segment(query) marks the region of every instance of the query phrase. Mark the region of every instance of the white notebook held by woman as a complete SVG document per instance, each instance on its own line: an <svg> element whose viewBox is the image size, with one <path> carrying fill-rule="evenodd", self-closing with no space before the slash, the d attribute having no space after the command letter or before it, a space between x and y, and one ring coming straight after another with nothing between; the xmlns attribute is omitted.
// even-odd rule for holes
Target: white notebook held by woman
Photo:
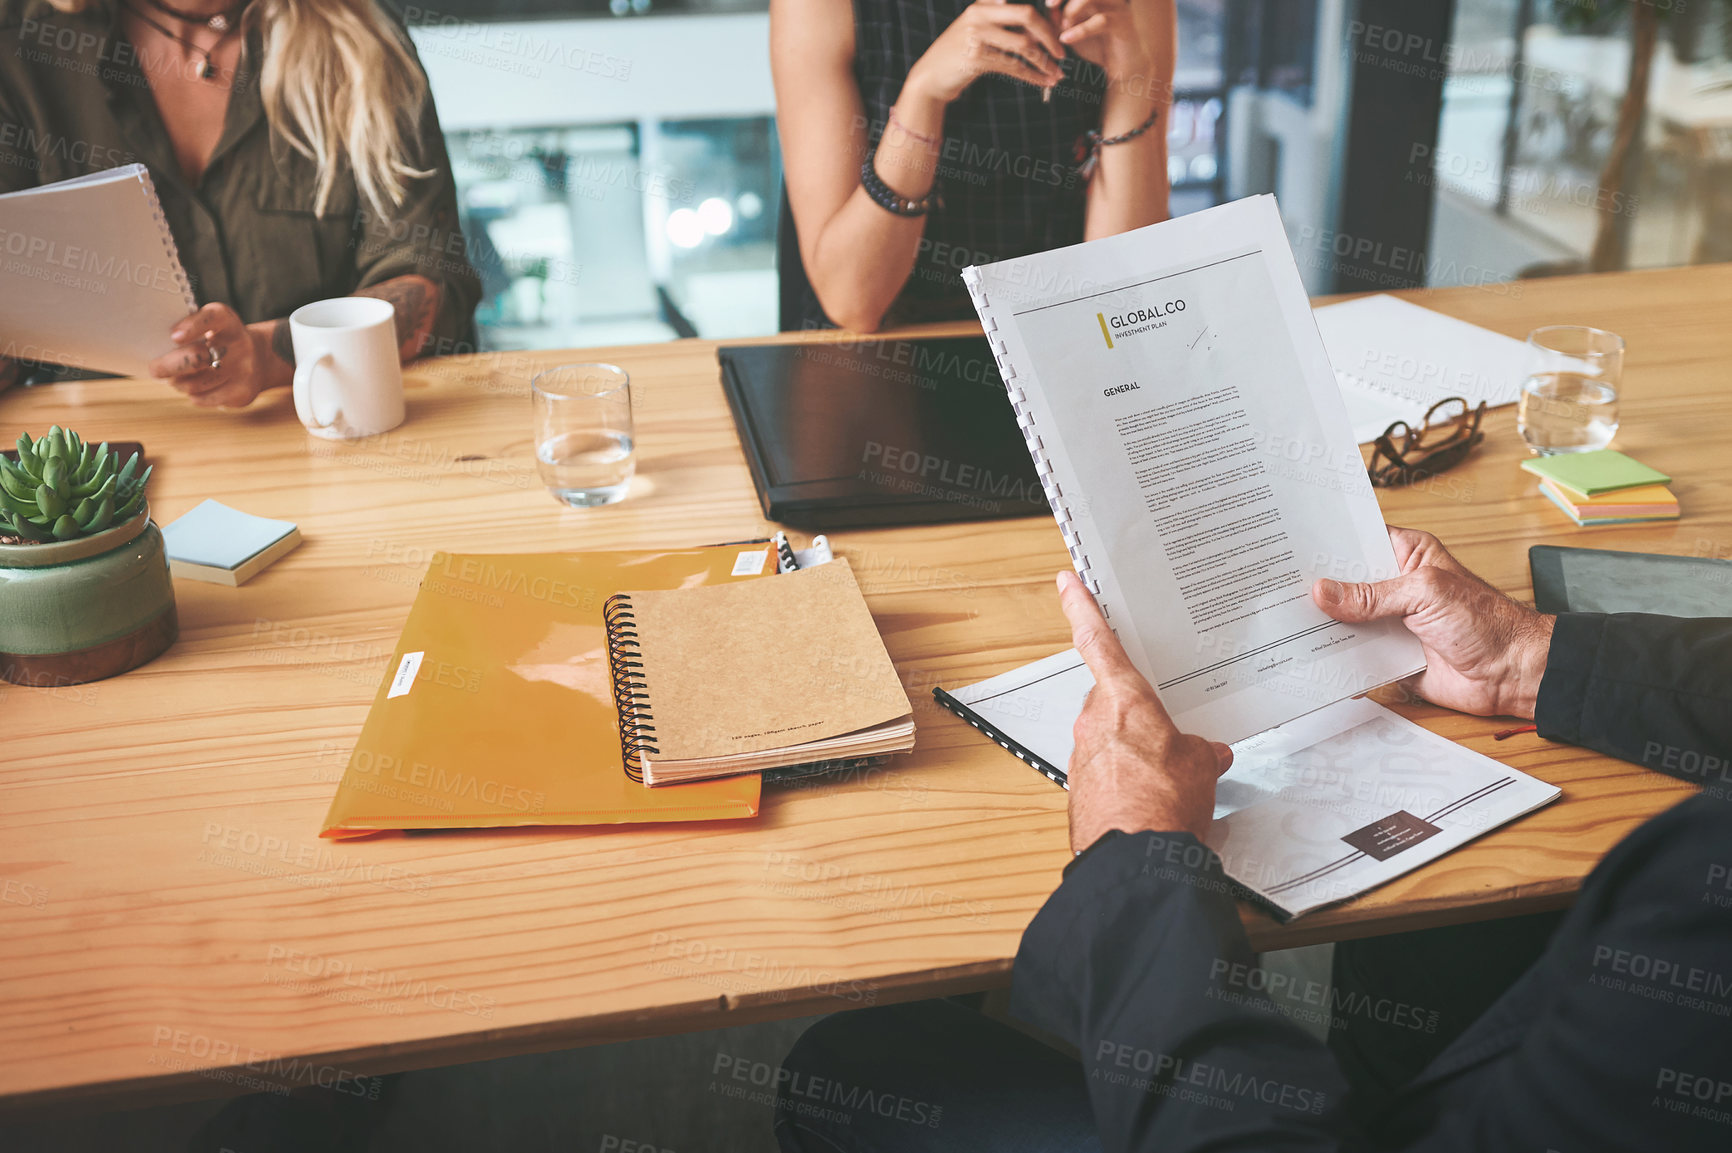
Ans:
<svg viewBox="0 0 1732 1153"><path fill-rule="evenodd" d="M1377 579L1396 575L1394 554L1272 196L1261 196L1076 246L966 270L964 274L1075 569L1098 601L1137 667L1157 688L1180 728L1229 744L1424 668L1421 647L1398 622L1352 625L1334 622L1313 604L1309 591L1316 578Z"/></svg>
<svg viewBox="0 0 1732 1153"><path fill-rule="evenodd" d="M38 361L135 376L147 375L149 362L174 349L169 333L175 324L197 309L195 297L146 167L133 164L0 196L0 358Z"/></svg>

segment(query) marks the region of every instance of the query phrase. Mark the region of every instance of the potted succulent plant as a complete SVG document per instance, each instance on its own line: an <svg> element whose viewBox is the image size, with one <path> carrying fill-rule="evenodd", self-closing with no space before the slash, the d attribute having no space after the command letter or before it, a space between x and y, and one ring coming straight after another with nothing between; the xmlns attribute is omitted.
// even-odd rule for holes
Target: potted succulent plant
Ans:
<svg viewBox="0 0 1732 1153"><path fill-rule="evenodd" d="M122 464L106 443L93 447L72 432L55 427L38 440L20 436L16 459L0 455L0 679L28 685L60 686L100 679L137 667L166 650L178 633L172 582L160 532L150 519L144 491L151 469L139 473L139 453Z"/></svg>

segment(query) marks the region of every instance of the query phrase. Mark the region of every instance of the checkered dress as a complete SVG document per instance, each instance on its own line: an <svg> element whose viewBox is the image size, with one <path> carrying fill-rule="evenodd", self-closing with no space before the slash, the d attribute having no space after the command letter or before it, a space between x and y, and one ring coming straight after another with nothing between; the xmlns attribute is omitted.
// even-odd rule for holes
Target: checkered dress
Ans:
<svg viewBox="0 0 1732 1153"><path fill-rule="evenodd" d="M1082 241L1086 186L1077 174L1075 148L1086 130L1099 127L1105 87L1104 71L1072 55L1064 61L1066 77L1044 104L1039 89L995 73L978 78L947 110L936 186L943 203L929 213L916 266L886 318L889 324L975 317L959 273L967 265L993 262ZM855 74L873 141L881 136L909 69L968 5L968 0L853 0L856 34ZM823 313L809 293L808 320L820 321Z"/></svg>

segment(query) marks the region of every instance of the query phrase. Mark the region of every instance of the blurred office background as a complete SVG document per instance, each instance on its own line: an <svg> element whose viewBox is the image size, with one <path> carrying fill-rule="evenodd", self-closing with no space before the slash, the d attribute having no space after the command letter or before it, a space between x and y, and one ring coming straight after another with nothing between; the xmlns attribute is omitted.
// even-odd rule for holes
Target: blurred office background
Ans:
<svg viewBox="0 0 1732 1153"><path fill-rule="evenodd" d="M1169 131L1176 214L1256 192L1277 192L1307 284L1315 292L1507 282L1525 276L1598 268L1671 265L1732 257L1732 0L1181 0L1177 100ZM478 317L487 347L564 347L691 336L734 338L773 332L777 326L776 228L781 172L767 53L767 0L438 0L406 8L438 101L459 183L465 231L487 291Z"/></svg>

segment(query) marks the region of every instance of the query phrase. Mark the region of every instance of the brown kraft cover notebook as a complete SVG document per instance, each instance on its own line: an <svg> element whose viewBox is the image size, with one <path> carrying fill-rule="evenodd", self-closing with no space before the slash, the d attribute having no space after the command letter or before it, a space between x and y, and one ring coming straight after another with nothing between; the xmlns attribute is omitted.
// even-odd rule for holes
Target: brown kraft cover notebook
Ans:
<svg viewBox="0 0 1732 1153"><path fill-rule="evenodd" d="M846 559L763 580L674 590L634 590L609 599L608 616L615 684L628 769L653 785L755 771L825 759L910 751L915 741L911 707Z"/></svg>

